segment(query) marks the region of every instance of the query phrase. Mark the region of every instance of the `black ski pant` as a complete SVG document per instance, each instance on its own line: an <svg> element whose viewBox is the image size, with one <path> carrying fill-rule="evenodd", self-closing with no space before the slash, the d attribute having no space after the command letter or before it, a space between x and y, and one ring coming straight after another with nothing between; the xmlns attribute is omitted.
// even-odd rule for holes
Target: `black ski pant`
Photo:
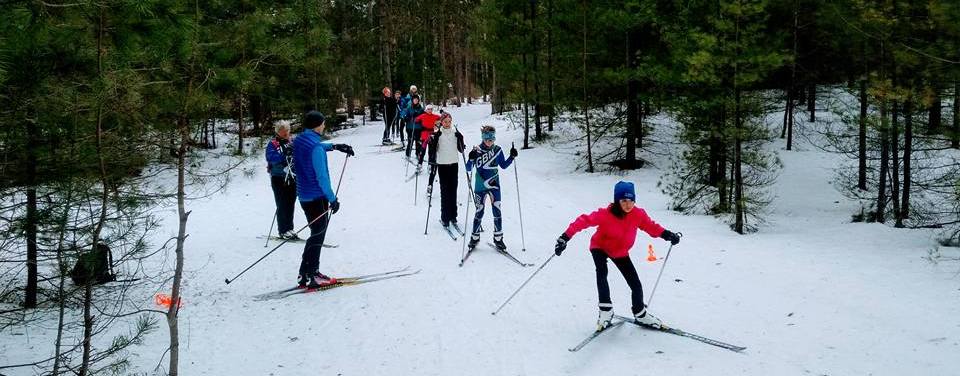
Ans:
<svg viewBox="0 0 960 376"><path fill-rule="evenodd" d="M310 236L307 238L302 257L299 274L313 273L319 270L319 259L323 244L330 216L327 212L329 205L328 201L323 198L319 198L312 201L304 202L301 201L301 206L310 224ZM316 219L321 216L322 218Z"/></svg>
<svg viewBox="0 0 960 376"><path fill-rule="evenodd" d="M608 257L619 270L626 281L631 290L632 306L632 312L636 314L644 309L642 286L635 268L629 256L618 258L610 258L603 250L597 249L591 249L591 254L595 265L600 309L605 311L612 309L612 302L610 296L610 290L607 278L608 271L607 264Z"/></svg>
<svg viewBox="0 0 960 376"><path fill-rule="evenodd" d="M388 115L385 115L384 120L384 130L382 140L389 140L391 137L392 122L393 118Z"/></svg>
<svg viewBox="0 0 960 376"><path fill-rule="evenodd" d="M407 134L405 124L407 123L398 115L396 121L395 119L394 124L395 129L394 131L399 137L402 143L404 143L406 138L405 135Z"/></svg>
<svg viewBox="0 0 960 376"><path fill-rule="evenodd" d="M297 198L296 187L296 183L291 179L289 185L286 178L282 176L271 176L271 185L275 199L276 211L277 228L280 234L293 230L293 218L295 202Z"/></svg>
<svg viewBox="0 0 960 376"><path fill-rule="evenodd" d="M451 164L438 164L437 167L439 178L441 198L441 219L442 223L447 224L457 219L457 203L458 175L459 167L456 162Z"/></svg>

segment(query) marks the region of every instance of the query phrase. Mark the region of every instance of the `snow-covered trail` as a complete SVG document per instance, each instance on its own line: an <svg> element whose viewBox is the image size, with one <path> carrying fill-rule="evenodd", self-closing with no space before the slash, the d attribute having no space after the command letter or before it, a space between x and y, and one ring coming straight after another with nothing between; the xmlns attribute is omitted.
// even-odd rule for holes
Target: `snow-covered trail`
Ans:
<svg viewBox="0 0 960 376"><path fill-rule="evenodd" d="M739 354L687 339L625 325L607 333L576 354L566 351L593 330L596 314L596 288L592 262L586 250L591 229L575 237L562 257L556 258L497 316L489 315L535 268L521 268L486 247L490 230L463 268L457 267L463 243L450 240L439 225L439 197L435 197L428 237L422 234L427 206L422 178L417 207L413 205L414 183L404 183L404 165L399 154L378 146L383 126L376 123L339 133L333 142L353 144L358 156L348 162L340 191L341 211L332 218L326 242L339 244L339 248L322 250L321 271L337 276L359 275L410 265L424 270L415 276L272 301L254 301L251 296L291 285L295 280L303 244L287 244L230 286L223 282L266 252L260 237L269 227L274 207L268 179L258 159L253 177L236 179L223 194L191 202L184 305L181 315L182 374L229 375L525 375L670 374L674 375L777 374L845 375L960 374L960 289L956 263L935 265L922 258L933 244L927 232L893 229L877 224L849 224L850 205L828 185L833 157L814 152L782 153L785 169L775 189L781 200L773 208L770 226L756 235L738 236L717 219L704 216L685 216L666 210L667 199L656 186L660 172L649 168L620 175L573 173L574 159L545 147L523 150L518 158L527 251L522 253L514 168L502 172L505 241L519 259L539 264L552 254L554 240L575 216L607 204L618 179L637 183L638 204L663 226L686 234L681 244L674 248L651 311L678 328L749 348ZM522 130L510 130L505 122L488 116L489 105L448 108L470 145L478 143L480 124L497 125L499 145L522 140ZM646 262L646 245L652 243L661 259L667 252L666 242L641 234L632 255L648 295L662 262ZM136 351L141 369L152 369L168 341L163 327ZM616 312L629 315L629 290L613 267L609 279ZM330 172L338 179L344 160L343 153L330 152ZM459 215L463 222L466 187L461 173ZM298 228L306 223L298 206L294 222ZM493 229L489 208L484 219L485 228Z"/></svg>
<svg viewBox="0 0 960 376"><path fill-rule="evenodd" d="M577 354L566 350L593 329L596 297L593 268L586 250L590 231L575 237L565 255L553 261L498 317L489 315L533 270L515 265L481 245L462 269L457 266L463 243L451 240L438 225L439 207L434 207L428 237L423 235L426 205L422 179L417 207L413 205L414 183L403 183L404 167L399 154L377 146L383 128L375 124L340 133L334 141L352 144L359 154L348 162L340 194L342 209L332 220L328 239L341 247L322 251L321 270L336 275L355 275L408 265L424 270L417 276L269 302L254 302L250 296L293 283L302 246L287 245L231 286L221 282L265 251L256 237L267 228L274 207L265 173L235 184L224 195L193 205L190 264L206 263L188 282L184 320L188 334L184 370L187 374L398 374L525 375L580 374L885 374L957 374L960 366L949 360L960 351L960 304L957 278L949 266L934 266L921 258L931 243L927 233L892 229L879 225L846 223L849 210L833 202L844 200L827 185L831 157L811 152L784 154L786 168L776 190L785 204L774 208L771 227L759 235L737 236L712 217L682 216L666 210L666 198L657 190L658 170L640 170L623 176L571 173L574 161L545 147L522 151L517 161L525 212L526 252L521 252L514 169L502 172L505 240L518 259L539 264L551 254L553 242L571 219L610 201L614 182L624 178L637 182L639 202L655 220L686 235L672 256L651 311L679 328L749 347L744 354L735 354L686 339L625 326L606 334ZM470 144L478 142L480 124L498 125L498 143L506 147L523 134L490 117L485 104L450 109ZM641 236L633 255L648 294L661 264L645 261L645 245L652 243L663 258L666 243ZM629 313L628 288L613 270L610 278L617 312ZM331 152L330 168L337 177L345 157ZM465 178L460 185L460 218L464 214ZM492 228L489 209L484 222ZM297 227L305 223L298 210Z"/></svg>

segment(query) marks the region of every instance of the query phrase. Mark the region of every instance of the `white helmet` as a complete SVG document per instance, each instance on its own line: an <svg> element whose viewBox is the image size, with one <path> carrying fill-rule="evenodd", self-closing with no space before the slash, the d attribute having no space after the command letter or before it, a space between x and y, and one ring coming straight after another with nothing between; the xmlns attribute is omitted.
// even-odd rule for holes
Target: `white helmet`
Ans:
<svg viewBox="0 0 960 376"><path fill-rule="evenodd" d="M411 85L410 87L410 91L417 91L417 86L415 85Z"/></svg>

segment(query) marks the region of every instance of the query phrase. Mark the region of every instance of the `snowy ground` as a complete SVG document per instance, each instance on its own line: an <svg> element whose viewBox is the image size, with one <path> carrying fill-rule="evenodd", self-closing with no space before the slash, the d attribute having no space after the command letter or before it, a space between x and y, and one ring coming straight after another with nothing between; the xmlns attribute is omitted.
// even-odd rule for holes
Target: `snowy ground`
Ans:
<svg viewBox="0 0 960 376"><path fill-rule="evenodd" d="M651 311L675 327L749 348L739 354L687 339L625 325L606 333L577 354L566 351L593 330L597 312L593 265L586 250L591 229L575 237L564 256L554 259L497 317L489 314L536 268L522 268L485 247L490 231L476 252L460 269L461 241L452 242L438 224L440 200L436 199L428 236L422 235L427 206L422 195L414 207L414 183L404 183L404 166L399 154L378 146L383 127L371 125L341 132L333 141L352 144L359 154L349 160L340 193L341 212L333 217L327 239L340 248L323 250L320 270L336 276L359 275L408 265L424 270L416 276L273 301L254 301L251 296L294 283L302 245L286 245L232 285L222 283L265 252L259 236L265 232L274 209L269 183L261 161L251 161L256 176L237 178L224 193L191 203L184 307L181 313L181 365L183 374L226 375L599 375L666 374L679 375L843 375L960 374L960 267L955 263L932 263L924 258L934 245L931 233L848 221L855 207L828 184L836 157L813 151L781 152L785 166L774 190L778 197L768 225L757 235L739 236L714 217L682 215L666 210L667 198L655 187L661 172L650 168L621 175L573 173L574 157L543 147L522 151L518 158L527 252L522 252L514 169L502 173L505 241L519 259L539 264L550 256L555 239L575 216L610 202L614 183L622 179L637 183L638 202L657 222L686 235L672 254ZM522 140L522 132L488 116L489 106L479 105L450 109L470 144L478 143L480 124L497 125L500 145ZM646 262L646 245L653 244L660 258L666 255L666 242L641 234L632 255L648 295L662 262ZM166 329L162 327L136 353L141 371L152 370L166 345ZM629 291L614 267L610 278L616 312L629 315ZM22 361L21 337L1 336L0 365ZM331 153L330 169L336 179L344 162L343 153ZM52 346L33 337L40 346L28 358L39 358ZM460 219L464 213L465 184L461 179ZM297 228L305 223L299 207L295 222ZM493 228L488 208L484 227ZM162 235L174 234L173 225Z"/></svg>

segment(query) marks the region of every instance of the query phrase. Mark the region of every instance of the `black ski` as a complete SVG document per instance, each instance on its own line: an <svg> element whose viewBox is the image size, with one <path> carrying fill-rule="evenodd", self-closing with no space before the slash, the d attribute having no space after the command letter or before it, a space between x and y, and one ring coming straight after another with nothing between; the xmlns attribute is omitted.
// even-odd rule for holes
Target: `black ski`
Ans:
<svg viewBox="0 0 960 376"><path fill-rule="evenodd" d="M572 352L576 352L584 347L594 339L598 337L601 334L624 323L624 321L618 321L592 333L591 335L586 338L573 348L569 348L568 351Z"/></svg>
<svg viewBox="0 0 960 376"><path fill-rule="evenodd" d="M457 222L451 222L450 225L456 232L460 234L460 236L465 236L465 232L455 223Z"/></svg>
<svg viewBox="0 0 960 376"><path fill-rule="evenodd" d="M521 266L527 267L535 265L531 263L526 263L522 262L515 257L504 249L501 249L494 244L488 242L488 245L502 255L513 261Z"/></svg>
<svg viewBox="0 0 960 376"><path fill-rule="evenodd" d="M368 282L380 279L384 277L402 276L419 273L420 269L410 274L406 273L411 267L407 266L401 269L352 277L347 277L339 278L337 283L327 286L322 287L321 290L333 288L346 284L357 284L357 282ZM308 288L294 287L288 288L257 295L253 296L254 300L264 300L279 299L291 295L307 292Z"/></svg>
<svg viewBox="0 0 960 376"><path fill-rule="evenodd" d="M711 345L737 352L743 351L747 348L745 347L733 345L698 335L686 332L682 330L662 325L661 329L641 324L635 320L619 315L614 315L619 319L630 322L638 326L648 329L674 334L680 336L689 338Z"/></svg>
<svg viewBox="0 0 960 376"><path fill-rule="evenodd" d="M301 238L299 239L295 239L289 240L285 239L275 236L270 236L269 239L273 241L282 241L286 240L289 243L303 243L307 240ZM337 244L326 244L326 243L322 246L325 248L337 248L340 246ZM266 239L268 238L261 235L256 237L259 239Z"/></svg>
<svg viewBox="0 0 960 376"><path fill-rule="evenodd" d="M452 225L448 225L446 226L442 226L446 232L452 239L452 240L456 241L458 239L456 234L453 229L452 231L451 229ZM441 224L442 225L442 221Z"/></svg>

